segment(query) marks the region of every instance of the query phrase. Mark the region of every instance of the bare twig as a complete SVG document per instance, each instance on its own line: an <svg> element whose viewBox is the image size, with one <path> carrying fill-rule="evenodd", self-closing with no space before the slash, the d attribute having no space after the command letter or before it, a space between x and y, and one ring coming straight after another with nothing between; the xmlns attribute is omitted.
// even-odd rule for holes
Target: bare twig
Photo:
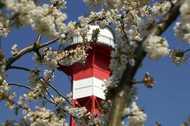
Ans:
<svg viewBox="0 0 190 126"><path fill-rule="evenodd" d="M53 44L59 40L59 38L54 38L56 39L53 39L47 42L40 45L39 48L39 49L42 48L46 47L52 44Z"/></svg>
<svg viewBox="0 0 190 126"><path fill-rule="evenodd" d="M70 104L71 104L71 103L66 96L65 96L60 92L56 89L57 88L53 86L53 85L46 81L42 78L42 82L45 82L43 83L48 84L48 86L54 90L58 95L62 97Z"/></svg>
<svg viewBox="0 0 190 126"><path fill-rule="evenodd" d="M46 91L47 94L51 99L55 104L55 102L53 97L48 90L47 88Z"/></svg>
<svg viewBox="0 0 190 126"><path fill-rule="evenodd" d="M21 70L29 72L33 71L32 70L28 68L19 66L10 66L9 69L14 69Z"/></svg>
<svg viewBox="0 0 190 126"><path fill-rule="evenodd" d="M36 41L35 42L35 43L39 43L41 41L41 37L40 33L37 37Z"/></svg>
<svg viewBox="0 0 190 126"><path fill-rule="evenodd" d="M19 84L14 83L10 83L7 85L12 86L13 86L25 88L29 90L32 90L32 88L28 86Z"/></svg>
<svg viewBox="0 0 190 126"><path fill-rule="evenodd" d="M6 70L8 70L13 63L17 60L24 55L33 51L38 50L45 47L49 46L51 44L55 44L53 43L58 42L56 41L60 39L58 38L51 40L45 43L41 44L37 45L39 44L36 45L36 43L33 44L20 50L17 54L17 55L11 57L7 59L6 66Z"/></svg>
<svg viewBox="0 0 190 126"><path fill-rule="evenodd" d="M10 83L7 85L12 86L14 86L23 88L27 89L31 91L33 90L31 87L24 85L14 83ZM50 100L45 96L42 97L48 102L52 104L57 105L55 103ZM21 106L20 104L19 106Z"/></svg>
<svg viewBox="0 0 190 126"><path fill-rule="evenodd" d="M70 105L71 103L66 96L65 96L58 91L54 86L49 83L48 85L59 95L65 99Z"/></svg>

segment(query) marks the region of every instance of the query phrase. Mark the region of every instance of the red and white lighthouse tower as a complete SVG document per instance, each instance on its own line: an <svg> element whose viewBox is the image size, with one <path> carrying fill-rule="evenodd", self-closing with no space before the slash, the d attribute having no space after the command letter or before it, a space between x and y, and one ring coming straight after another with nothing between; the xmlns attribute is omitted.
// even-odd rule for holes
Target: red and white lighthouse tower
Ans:
<svg viewBox="0 0 190 126"><path fill-rule="evenodd" d="M94 116L98 116L102 113L101 112L99 105L101 101L105 99L104 89L105 91L104 83L109 77L111 73L109 68L111 51L114 46L114 38L112 32L107 28L102 29L97 26L90 26L90 29L87 35L88 40L90 40L92 36L93 30L99 29L99 33L96 42L90 42L91 49L88 50L88 55L85 63L84 64L78 63L76 63L70 66L62 66L61 69L72 78L72 84L73 102L73 106L80 107L86 107L89 112ZM71 44L69 48L73 48L77 45L83 42L81 36L77 36L73 38L73 43ZM70 126L76 126L73 118L71 118Z"/></svg>

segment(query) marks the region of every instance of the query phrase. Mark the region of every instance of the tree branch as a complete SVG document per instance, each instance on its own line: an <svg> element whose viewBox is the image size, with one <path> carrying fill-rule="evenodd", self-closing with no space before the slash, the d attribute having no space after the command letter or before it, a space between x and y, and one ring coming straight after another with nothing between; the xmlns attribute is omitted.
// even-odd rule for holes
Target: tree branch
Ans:
<svg viewBox="0 0 190 126"><path fill-rule="evenodd" d="M41 39L41 37L40 33L37 37L36 41L34 42L36 43L40 43Z"/></svg>
<svg viewBox="0 0 190 126"><path fill-rule="evenodd" d="M70 104L72 103L67 99L67 97L66 97L57 90L53 85L49 84L48 84L56 93L62 97Z"/></svg>
<svg viewBox="0 0 190 126"><path fill-rule="evenodd" d="M55 103L53 96L52 96L48 90L47 88L46 91L47 94L54 103Z"/></svg>
<svg viewBox="0 0 190 126"><path fill-rule="evenodd" d="M118 88L114 89L111 93L113 93L113 105L111 109L110 119L109 124L109 126L120 126L121 124L124 108L128 105L127 100L129 98L133 85L131 82L133 79L138 69L146 55L142 46L142 43L146 41L147 41L149 36L146 36L148 37L144 39L136 50L135 52L136 56L136 63L134 67L127 67L125 70L123 75L120 81ZM168 13L159 24L155 25L151 28L149 33L152 33L149 35L160 35L171 25L173 21L175 21L179 14L179 8L183 0L179 0L174 7L172 7L170 11Z"/></svg>
<svg viewBox="0 0 190 126"><path fill-rule="evenodd" d="M53 39L41 45L40 45L39 49L42 48L49 46L49 45L53 44L59 40L59 38L54 38L56 39Z"/></svg>
<svg viewBox="0 0 190 126"><path fill-rule="evenodd" d="M29 90L32 91L32 88L28 86L14 83L10 83L7 85L12 86L21 87ZM43 98L48 102L52 104L57 105L49 99L44 95ZM48 91L46 92L49 93ZM51 94L49 94L49 95L50 95Z"/></svg>
<svg viewBox="0 0 190 126"><path fill-rule="evenodd" d="M42 82L46 83L49 87L53 89L58 95L62 97L71 105L71 102L66 98L68 97L66 97L56 89L57 88L53 86L53 85L46 81L42 78Z"/></svg>
<svg viewBox="0 0 190 126"><path fill-rule="evenodd" d="M9 69L13 69L22 70L27 72L31 72L32 70L31 69L19 66L10 66Z"/></svg>
<svg viewBox="0 0 190 126"><path fill-rule="evenodd" d="M13 56L8 59L7 58L6 66L6 70L10 69L10 66L17 60L24 55L33 51L35 51L48 46L51 44L55 43L58 39L59 41L59 38L56 38L54 39L42 44L39 44L39 45L35 43L27 47L26 47L19 51L17 55Z"/></svg>
<svg viewBox="0 0 190 126"><path fill-rule="evenodd" d="M10 83L7 85L12 86L13 86L25 88L29 90L32 90L32 88L28 86L23 85L14 83Z"/></svg>

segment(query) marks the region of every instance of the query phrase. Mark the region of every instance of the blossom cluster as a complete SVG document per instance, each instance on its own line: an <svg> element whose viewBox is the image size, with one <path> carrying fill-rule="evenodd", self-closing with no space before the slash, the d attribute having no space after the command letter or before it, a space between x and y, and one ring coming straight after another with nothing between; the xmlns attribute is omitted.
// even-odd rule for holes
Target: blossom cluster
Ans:
<svg viewBox="0 0 190 126"><path fill-rule="evenodd" d="M20 95L17 103L20 107L21 105L23 109L24 107L23 112L24 113L26 113L27 109L28 111L29 109L28 103L27 103L29 99L27 95L28 94L23 94L21 97Z"/></svg>
<svg viewBox="0 0 190 126"><path fill-rule="evenodd" d="M163 1L161 2L157 2L153 5L152 9L152 13L155 15L159 15L158 16L166 14L170 9L172 5L173 4L169 1Z"/></svg>
<svg viewBox="0 0 190 126"><path fill-rule="evenodd" d="M147 118L147 115L137 106L136 102L132 102L129 112L128 121L128 126L144 126L144 124Z"/></svg>
<svg viewBox="0 0 190 126"><path fill-rule="evenodd" d="M0 51L0 76L4 77L5 75L5 70L6 66L5 63L6 65L6 60L4 55L1 49Z"/></svg>
<svg viewBox="0 0 190 126"><path fill-rule="evenodd" d="M58 53L57 58L59 62L59 64L64 65L71 65L77 62L79 62L84 63L86 59L87 55L86 51L86 47L82 46L79 46L74 49L66 50L60 53Z"/></svg>
<svg viewBox="0 0 190 126"><path fill-rule="evenodd" d="M87 114L87 110L86 107L72 107L66 106L65 109L73 116L77 118L80 118L86 115Z"/></svg>
<svg viewBox="0 0 190 126"><path fill-rule="evenodd" d="M10 21L6 19L4 15L1 14L1 11L0 13L0 36L4 37L8 37L7 36L9 32L9 27Z"/></svg>
<svg viewBox="0 0 190 126"><path fill-rule="evenodd" d="M44 4L41 6L36 5L33 0L5 0L4 4L5 3L7 7L8 8L14 12L16 16L15 17L20 25L28 25L32 26L32 28L41 34L45 35L49 37L55 37L60 36L60 35L65 33L65 26L64 21L65 21L67 17L66 14L61 11L57 6L53 6L46 4ZM65 6L65 1L62 0L63 5Z"/></svg>
<svg viewBox="0 0 190 126"><path fill-rule="evenodd" d="M4 100L5 102L6 100L7 106L8 108L13 109L14 107L13 99L15 95L14 93L10 93L10 89L9 85L5 79L0 75L0 101Z"/></svg>
<svg viewBox="0 0 190 126"><path fill-rule="evenodd" d="M64 124L66 126L68 125L66 124L64 119L62 118L57 117L55 113L45 108L38 107L38 109L37 107L35 111L32 111L30 109L24 117L24 119L28 121L30 125L31 126L46 126L44 125L49 126L62 126Z"/></svg>
<svg viewBox="0 0 190 126"><path fill-rule="evenodd" d="M97 4L102 3L107 7L97 12L91 12L88 17L79 17L79 23L73 22L68 23L67 25L64 23L67 18L66 14L60 9L66 7L66 0L51 0L51 4L37 4L32 0L4 0L6 7L11 10L12 20L14 20L20 25L29 25L36 31L41 34L51 37L59 37L62 42L69 41L69 40L73 41L73 38L77 36L81 36L84 42L90 41L87 35L89 31L89 24L99 25L101 29L109 25L114 29L115 37L115 48L111 55L111 61L110 68L112 72L112 75L109 81L113 85L118 86L124 72L128 66L134 66L136 63L136 55L135 53L139 45L143 45L144 49L151 59L158 59L163 56L167 56L170 51L168 43L163 37L159 36L149 35L149 28L159 19L170 10L175 0L168 0L154 3L153 5L145 4L149 1L145 0L106 0L86 0L84 1L90 4L96 3ZM42 63L47 65L50 68L57 68L61 65L71 65L77 62L84 63L87 56L86 51L89 47L83 46L87 43L83 43L82 46L76 46L76 48L68 48L63 51L59 51L48 48L41 50L39 58L42 58ZM40 98L46 94L48 89L48 84L53 78L53 71L44 71L44 75L40 78L39 71L32 71L29 81L31 88L29 92L19 99L19 103L17 104L27 107L26 100L32 100ZM30 126L41 126L45 125L50 126L61 126L62 124L67 125L64 120L61 112L58 113L47 110L48 109L38 107L35 111L28 109L24 118L28 121ZM190 22L189 24L190 16L190 1L186 0L180 9L181 15L180 23L177 23L176 28L176 34L189 42L190 42ZM130 108L127 108L128 118L128 126L144 126L147 116L135 103L132 103ZM6 61L0 53L0 101L6 99L11 108L13 95L9 95L9 87L1 74L4 73L5 65L4 65ZM53 103L64 108L69 113L74 117L81 118L88 114L86 107L68 107L62 106L66 99L56 96L50 96ZM9 29L9 21L0 15L0 36L7 36ZM147 87L152 87L154 81L152 77L147 73L144 78L144 82ZM12 56L16 55L18 51L17 45L13 45L12 49ZM148 40L143 43L142 42L148 36ZM95 118L94 121L98 121Z"/></svg>
<svg viewBox="0 0 190 126"><path fill-rule="evenodd" d="M32 90L30 90L27 94L28 99L31 100L37 99L42 97L46 92L48 88L48 86L44 80L40 79L39 72L40 71L32 71L30 75L29 81L30 87L31 85ZM45 76L47 76L46 74ZM48 79L49 81L49 78Z"/></svg>
<svg viewBox="0 0 190 126"><path fill-rule="evenodd" d="M47 49L42 51L43 55L44 58L43 59L44 64L45 64L51 68L57 68L59 64L60 65L71 65L77 62L79 62L83 63L85 60L87 56L86 49L86 47L84 46L77 46L77 47L73 49L69 49L64 51L58 52L60 51L55 51L50 48Z"/></svg>
<svg viewBox="0 0 190 126"><path fill-rule="evenodd" d="M127 65L128 64L132 66L135 65L135 50L138 46L149 34L149 29L151 25L155 23L159 19L170 10L172 6L176 1L160 1L153 3L153 5L145 4L149 1L138 1L134 0L134 1L125 0L123 1L119 0L115 1L111 0L110 1L106 1L84 0L92 5L94 1L97 2L102 3L111 7L107 10L102 10L98 12L91 12L87 18L80 18L80 23L85 26L90 22L97 24L101 27L104 27L109 25L113 28L114 26L115 48L113 52L112 51L112 56L110 68L111 68L112 74L110 81L113 84L117 84L119 80L120 80ZM154 59L158 59L162 56L165 56L169 54L168 44L166 40L159 37L150 37L149 42L145 42L143 45L150 58Z"/></svg>
<svg viewBox="0 0 190 126"><path fill-rule="evenodd" d="M88 4L103 4L107 7L112 8L116 8L127 7L131 9L137 7L137 6L141 6L148 2L147 0L140 0L142 1L136 0L131 1L129 0L110 0L106 1L102 0L84 0L84 2L86 2Z"/></svg>
<svg viewBox="0 0 190 126"><path fill-rule="evenodd" d="M18 46L19 45L15 44L11 47L11 53L13 56L17 55L19 51Z"/></svg>
<svg viewBox="0 0 190 126"><path fill-rule="evenodd" d="M24 118L25 122L31 126L68 126L68 124L65 119L65 111L69 112L71 115L77 119L79 119L85 116L87 112L87 109L84 107L73 108L73 107L66 106L64 109L64 111L59 111L61 110L54 112L49 110L49 109L42 107L37 107L34 112L30 109L29 109L26 111L24 111Z"/></svg>
<svg viewBox="0 0 190 126"><path fill-rule="evenodd" d="M60 105L64 104L65 100L63 97L60 97L56 96L54 97L53 98L53 102L58 105Z"/></svg>
<svg viewBox="0 0 190 126"><path fill-rule="evenodd" d="M163 37L159 36L150 36L148 40L144 42L144 48L148 55L151 59L158 59L163 56L167 56L169 53L170 49L167 48L169 47L168 43Z"/></svg>
<svg viewBox="0 0 190 126"><path fill-rule="evenodd" d="M108 85L112 86L116 85L115 86L119 83L119 81L121 78L126 67L126 63L127 64L129 60L128 61L127 50L128 46L127 48L126 45L124 42L120 42L116 47L116 50L114 52L113 51L111 56L112 58L111 62L110 67L112 71L112 75L109 82L110 82L112 83Z"/></svg>
<svg viewBox="0 0 190 126"><path fill-rule="evenodd" d="M185 0L185 2L181 5L180 10L181 16L180 21L176 23L175 29L176 35L183 39L185 42L190 43L190 21L189 23L190 17L190 0Z"/></svg>
<svg viewBox="0 0 190 126"><path fill-rule="evenodd" d="M0 77L0 100L1 100L5 99L10 89L7 82L6 83L6 79L5 81L1 75Z"/></svg>

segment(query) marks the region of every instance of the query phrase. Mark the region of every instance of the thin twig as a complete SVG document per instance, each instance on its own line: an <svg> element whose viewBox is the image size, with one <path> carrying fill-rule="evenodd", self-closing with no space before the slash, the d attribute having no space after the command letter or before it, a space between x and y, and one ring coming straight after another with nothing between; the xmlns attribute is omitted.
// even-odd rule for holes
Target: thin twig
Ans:
<svg viewBox="0 0 190 126"><path fill-rule="evenodd" d="M72 103L67 99L67 97L60 93L54 86L49 83L48 84L56 93L62 97L70 104Z"/></svg>
<svg viewBox="0 0 190 126"><path fill-rule="evenodd" d="M17 55L11 57L7 59L6 66L6 70L8 70L13 63L18 59L24 55L31 52L36 50L36 48L39 49L43 48L52 44L56 42L58 42L56 41L60 39L59 38L55 38L55 39L49 41L45 43L41 44L37 47L35 46L36 44L35 43L31 45L20 50L17 54Z"/></svg>
<svg viewBox="0 0 190 126"><path fill-rule="evenodd" d="M182 52L186 53L190 51L190 49L187 49Z"/></svg>
<svg viewBox="0 0 190 126"><path fill-rule="evenodd" d="M45 96L43 96L44 99L48 101L48 102L52 104L57 105L56 103L49 99Z"/></svg>
<svg viewBox="0 0 190 126"><path fill-rule="evenodd" d="M35 42L35 43L39 43L41 41L41 37L40 33L37 37L36 41Z"/></svg>
<svg viewBox="0 0 190 126"><path fill-rule="evenodd" d="M58 95L62 97L70 104L72 103L66 98L68 97L65 96L56 89L57 88L53 86L53 85L46 81L42 78L42 81L46 83L47 85L48 83L48 86L54 90Z"/></svg>
<svg viewBox="0 0 190 126"><path fill-rule="evenodd" d="M46 88L46 91L47 95L51 98L53 102L55 102L54 99L48 90Z"/></svg>
<svg viewBox="0 0 190 126"><path fill-rule="evenodd" d="M142 81L133 81L130 83L135 84L143 84L144 82L144 80L140 80Z"/></svg>
<svg viewBox="0 0 190 126"><path fill-rule="evenodd" d="M25 88L29 90L32 90L32 88L28 86L19 84L14 83L10 83L7 85L12 86L13 86Z"/></svg>
<svg viewBox="0 0 190 126"><path fill-rule="evenodd" d="M11 65L18 59L24 55L28 53L33 51L33 45L31 45L29 46L24 48L20 50L17 54L18 55L13 56L8 59L7 58L6 66L6 70L8 70Z"/></svg>
<svg viewBox="0 0 190 126"><path fill-rule="evenodd" d="M14 69L21 70L29 72L33 71L31 69L19 66L10 66L9 69Z"/></svg>
<svg viewBox="0 0 190 126"><path fill-rule="evenodd" d="M7 85L12 86L21 87L27 89L31 91L33 90L31 87L24 85L14 83L10 83ZM56 105L55 103L50 100L45 96L43 96L44 99L50 103Z"/></svg>
<svg viewBox="0 0 190 126"><path fill-rule="evenodd" d="M39 49L42 48L46 47L52 44L53 44L59 40L59 38L54 38L56 39L53 39L47 42L40 45Z"/></svg>

